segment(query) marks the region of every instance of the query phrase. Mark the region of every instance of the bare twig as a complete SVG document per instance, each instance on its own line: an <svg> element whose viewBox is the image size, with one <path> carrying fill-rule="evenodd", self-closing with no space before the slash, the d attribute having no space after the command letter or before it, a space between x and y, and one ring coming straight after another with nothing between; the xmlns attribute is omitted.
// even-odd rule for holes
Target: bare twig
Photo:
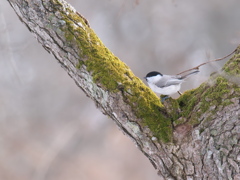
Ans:
<svg viewBox="0 0 240 180"><path fill-rule="evenodd" d="M184 71L177 74L178 75L185 73L189 71L197 69L198 70L200 66L202 66L209 63L222 60L230 56L234 53L235 53L237 49L237 47L234 51L227 55L221 58L216 59L205 62L197 66L190 69Z"/></svg>

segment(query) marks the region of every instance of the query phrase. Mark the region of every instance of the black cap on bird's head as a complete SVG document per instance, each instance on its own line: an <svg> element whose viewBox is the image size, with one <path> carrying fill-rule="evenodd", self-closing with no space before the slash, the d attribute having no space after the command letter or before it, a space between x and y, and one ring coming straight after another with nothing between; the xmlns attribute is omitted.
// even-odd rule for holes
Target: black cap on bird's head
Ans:
<svg viewBox="0 0 240 180"><path fill-rule="evenodd" d="M145 78L144 76L145 79L149 77L157 76L158 75L162 76L162 74L161 73L156 71L151 71L153 72L149 72L146 76Z"/></svg>

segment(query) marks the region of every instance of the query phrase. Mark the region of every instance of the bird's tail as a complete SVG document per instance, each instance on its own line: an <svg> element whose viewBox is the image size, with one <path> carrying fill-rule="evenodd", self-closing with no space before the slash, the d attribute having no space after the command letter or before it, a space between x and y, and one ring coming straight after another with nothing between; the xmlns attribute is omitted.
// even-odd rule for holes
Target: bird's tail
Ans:
<svg viewBox="0 0 240 180"><path fill-rule="evenodd" d="M181 79L185 79L192 75L196 74L200 71L199 70L195 70L191 72L184 75L181 75Z"/></svg>

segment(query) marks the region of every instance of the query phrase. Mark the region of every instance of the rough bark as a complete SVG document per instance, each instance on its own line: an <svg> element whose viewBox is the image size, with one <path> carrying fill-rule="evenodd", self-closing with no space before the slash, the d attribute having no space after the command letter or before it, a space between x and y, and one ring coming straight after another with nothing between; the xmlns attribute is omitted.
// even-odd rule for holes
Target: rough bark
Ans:
<svg viewBox="0 0 240 180"><path fill-rule="evenodd" d="M224 67L222 73L212 75L209 80L198 88L194 90L186 92L177 100L169 99L162 105L157 96L136 77L132 73L129 68L109 51L98 38L90 27L88 21L64 1L50 0L36 0L32 1L24 0L8 0L20 19L36 37L45 49L56 57L62 66L74 80L79 87L93 100L101 111L115 121L119 128L135 142L139 148L147 157L158 171L159 175L165 179L240 179L240 145L239 141L240 137L240 90L239 85L240 53L239 49L234 56Z"/></svg>

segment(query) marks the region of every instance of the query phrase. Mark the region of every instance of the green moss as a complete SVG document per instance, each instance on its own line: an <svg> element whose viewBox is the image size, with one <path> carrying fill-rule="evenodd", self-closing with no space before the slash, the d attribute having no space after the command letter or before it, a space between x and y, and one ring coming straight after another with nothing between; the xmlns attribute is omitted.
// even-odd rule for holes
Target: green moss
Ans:
<svg viewBox="0 0 240 180"><path fill-rule="evenodd" d="M101 41L97 38L92 30L88 30L90 39L92 43L91 47L85 45L80 43L83 48L83 54L87 54L88 58L85 62L88 71L92 73L93 79L97 84L101 84L102 88L114 93L121 91L125 97L125 100L131 105L135 112L138 118L143 119L142 124L150 128L154 136L161 140L165 142L171 141L172 132L171 127L171 121L162 115L161 108L161 104L158 98L148 90L148 96L146 96L147 88L144 88L145 85L137 78L136 78L125 64L117 58L104 46L100 43ZM123 88L118 89L120 83Z"/></svg>
<svg viewBox="0 0 240 180"><path fill-rule="evenodd" d="M110 50L105 47L101 41L95 34L93 30L85 23L87 22L70 9L66 9L68 14L64 12L60 13L61 17L61 21L65 21L65 25L61 29L67 43L66 47L72 47L79 52L79 62L75 64L76 68L80 69L83 64L85 65L87 69L91 74L95 83L110 92L117 93L122 93L124 99L132 108L135 112L135 114L140 120L142 118L141 125L146 126L151 130L153 136L164 142L170 142L172 139L172 128L171 119L167 115L158 97L147 87L143 83L139 78L135 77L127 65L118 59ZM57 6L62 6L59 2ZM52 2L58 2L57 0Z"/></svg>
<svg viewBox="0 0 240 180"><path fill-rule="evenodd" d="M186 117L185 118L187 119L187 123L192 125L194 126L200 123L202 120L200 117L205 113L210 113L206 115L205 116L204 121L207 121L206 122L211 120L211 116L215 114L220 109L230 104L232 104L231 98L240 96L239 95L239 86L230 82L229 80L224 77L220 75L213 75L209 80L208 82L204 83L199 87L196 89L189 91L186 92L181 96L177 99L181 112L180 119L175 119L173 124L180 124L182 121L181 117L182 118ZM234 89L235 93L231 93ZM185 123L186 121L182 122Z"/></svg>
<svg viewBox="0 0 240 180"><path fill-rule="evenodd" d="M184 94L180 96L177 100L182 113L181 112L181 117L188 117L191 113L193 109L193 108L198 102L198 98L197 94L195 90L192 90L184 92Z"/></svg>
<svg viewBox="0 0 240 180"><path fill-rule="evenodd" d="M224 65L223 69L226 73L227 72L228 75L235 75L239 76L240 74L240 47L238 47L238 48L235 55Z"/></svg>

